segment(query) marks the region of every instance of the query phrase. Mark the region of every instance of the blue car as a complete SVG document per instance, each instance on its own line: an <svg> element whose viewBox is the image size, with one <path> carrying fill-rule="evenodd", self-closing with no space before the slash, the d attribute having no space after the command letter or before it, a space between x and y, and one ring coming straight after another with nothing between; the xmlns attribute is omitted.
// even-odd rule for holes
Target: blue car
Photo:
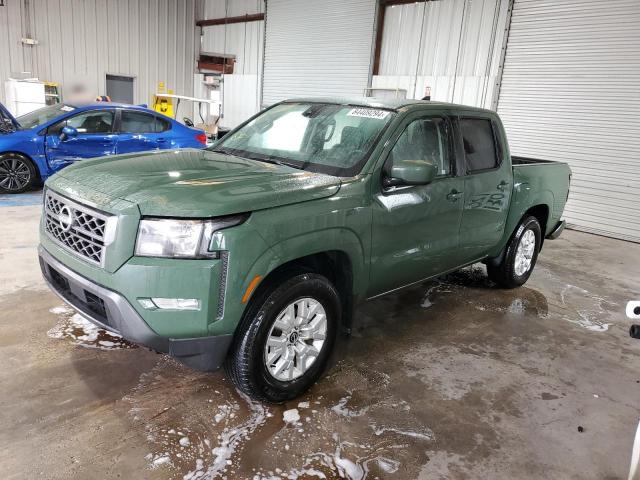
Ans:
<svg viewBox="0 0 640 480"><path fill-rule="evenodd" d="M158 149L193 148L202 148L206 146L207 139L204 132L181 124L172 119L140 106L101 102L92 104L77 106L66 103L49 106L16 118L0 103L0 193L21 193L42 182L49 176L71 163L88 158Z"/></svg>

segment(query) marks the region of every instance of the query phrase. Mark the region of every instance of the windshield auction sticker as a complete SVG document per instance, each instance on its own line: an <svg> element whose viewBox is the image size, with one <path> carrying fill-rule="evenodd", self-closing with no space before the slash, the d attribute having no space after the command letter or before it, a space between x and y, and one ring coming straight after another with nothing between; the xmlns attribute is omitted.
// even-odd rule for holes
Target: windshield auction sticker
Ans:
<svg viewBox="0 0 640 480"><path fill-rule="evenodd" d="M373 109L365 108L354 108L347 113L347 116L362 117L366 118L379 119L383 119L387 117L390 112L389 111Z"/></svg>

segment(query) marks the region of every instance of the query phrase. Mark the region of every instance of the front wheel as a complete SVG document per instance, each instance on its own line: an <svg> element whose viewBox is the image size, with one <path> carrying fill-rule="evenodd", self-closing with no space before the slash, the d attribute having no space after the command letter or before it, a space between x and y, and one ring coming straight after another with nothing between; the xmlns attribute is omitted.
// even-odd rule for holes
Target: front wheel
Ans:
<svg viewBox="0 0 640 480"><path fill-rule="evenodd" d="M532 216L527 216L522 220L506 247L506 250L500 263L496 264L487 264L487 270L489 278L503 288L515 288L524 284L530 276L536 263L541 244L542 236L541 228L540 224L536 218Z"/></svg>
<svg viewBox="0 0 640 480"><path fill-rule="evenodd" d="M311 273L303 273L291 277L280 284L269 286L253 299L237 331L226 365L227 373L239 390L254 398L270 402L279 403L295 398L308 389L321 375L327 363L334 345L340 319L340 298L334 286L323 276Z"/></svg>
<svg viewBox="0 0 640 480"><path fill-rule="evenodd" d="M12 194L21 193L30 189L36 181L37 176L34 164L27 158L18 154L7 153L0 155L0 193L10 193Z"/></svg>

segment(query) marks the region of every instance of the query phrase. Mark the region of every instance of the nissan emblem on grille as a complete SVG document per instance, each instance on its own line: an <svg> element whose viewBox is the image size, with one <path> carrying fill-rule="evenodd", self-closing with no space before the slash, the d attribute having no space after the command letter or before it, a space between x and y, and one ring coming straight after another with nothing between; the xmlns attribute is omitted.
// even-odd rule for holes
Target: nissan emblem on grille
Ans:
<svg viewBox="0 0 640 480"><path fill-rule="evenodd" d="M73 215L70 209L65 204L60 210L58 217L59 223L62 230L66 232L70 231L73 224Z"/></svg>
<svg viewBox="0 0 640 480"><path fill-rule="evenodd" d="M44 198L45 210L45 229L50 238L59 245L86 260L99 265L103 264L108 220L116 218L96 211L91 208L72 201L51 191L47 191Z"/></svg>

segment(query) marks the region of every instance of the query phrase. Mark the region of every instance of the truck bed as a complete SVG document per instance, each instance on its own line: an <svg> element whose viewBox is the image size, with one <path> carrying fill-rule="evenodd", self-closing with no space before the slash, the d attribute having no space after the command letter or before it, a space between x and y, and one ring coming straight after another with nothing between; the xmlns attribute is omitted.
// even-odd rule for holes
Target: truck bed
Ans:
<svg viewBox="0 0 640 480"><path fill-rule="evenodd" d="M513 169L514 187L514 196L512 203L514 218L519 219L523 213L519 209L534 205L542 204L549 206L549 219L545 227L545 237L560 220L568 195L571 172L568 163L523 157L511 156Z"/></svg>
<svg viewBox="0 0 640 480"><path fill-rule="evenodd" d="M512 165L515 166L521 165L544 164L562 164L565 162L559 162L555 161L545 160L534 158L515 156L511 156Z"/></svg>

